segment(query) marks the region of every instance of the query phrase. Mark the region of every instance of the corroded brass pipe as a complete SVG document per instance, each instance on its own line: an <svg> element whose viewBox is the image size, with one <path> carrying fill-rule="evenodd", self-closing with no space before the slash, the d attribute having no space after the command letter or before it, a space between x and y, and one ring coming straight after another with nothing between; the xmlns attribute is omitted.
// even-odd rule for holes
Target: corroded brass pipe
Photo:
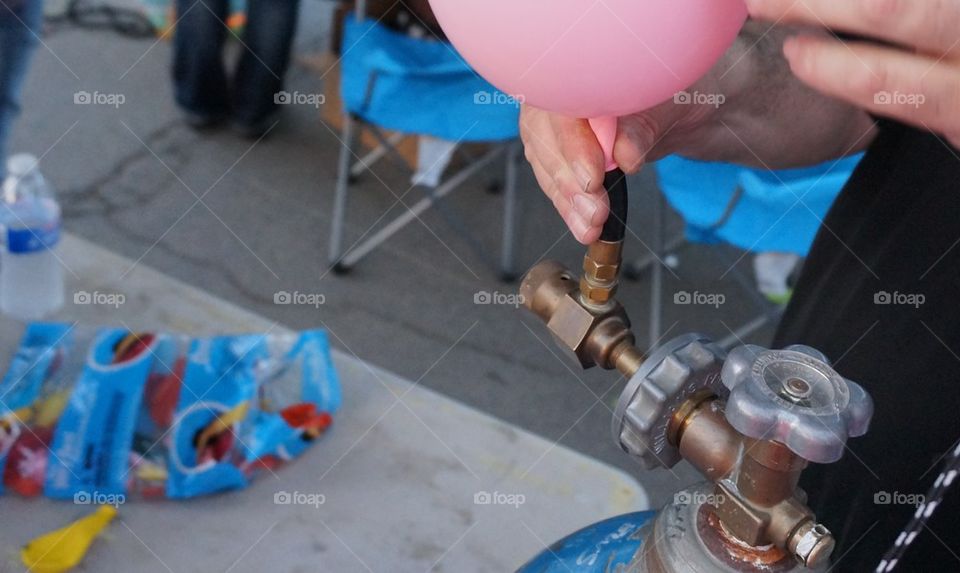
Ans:
<svg viewBox="0 0 960 573"><path fill-rule="evenodd" d="M719 403L716 399L710 399L697 404L694 408L679 424L670 440L675 440L682 457L690 463L699 471L712 481L723 479L731 474L739 458L742 447L742 435L732 428L724 415Z"/></svg>
<svg viewBox="0 0 960 573"><path fill-rule="evenodd" d="M744 497L756 505L770 507L794 495L801 474L807 465L807 461L799 457L783 444L775 441L747 439L739 477L737 483L738 488Z"/></svg>

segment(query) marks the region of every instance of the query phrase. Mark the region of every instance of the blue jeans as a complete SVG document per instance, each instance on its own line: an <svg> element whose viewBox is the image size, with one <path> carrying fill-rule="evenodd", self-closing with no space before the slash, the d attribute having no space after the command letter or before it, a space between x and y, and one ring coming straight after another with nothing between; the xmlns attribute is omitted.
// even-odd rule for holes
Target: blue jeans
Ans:
<svg viewBox="0 0 960 573"><path fill-rule="evenodd" d="M39 42L43 17L42 0L0 0L0 177L5 176L8 141L14 121L20 110L20 93L29 65L30 58Z"/></svg>
<svg viewBox="0 0 960 573"><path fill-rule="evenodd" d="M228 16L230 0L176 0L177 12L181 17L175 31L173 72L177 104L191 113L215 118L230 115L239 122L253 124L269 116L276 108L275 95L282 90L284 77L289 64L291 47L297 21L299 0L247 0L247 21L240 48L241 54L232 82L228 82L223 60L222 48L229 32L224 24Z"/></svg>

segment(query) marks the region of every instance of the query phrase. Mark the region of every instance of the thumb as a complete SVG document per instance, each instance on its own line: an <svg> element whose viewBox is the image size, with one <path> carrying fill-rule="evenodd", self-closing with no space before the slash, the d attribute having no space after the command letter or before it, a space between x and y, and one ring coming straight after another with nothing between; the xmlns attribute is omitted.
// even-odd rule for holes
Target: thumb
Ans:
<svg viewBox="0 0 960 573"><path fill-rule="evenodd" d="M614 148L614 159L624 172L630 174L638 172L646 162L659 138L659 131L654 121L648 116L644 114L636 114L620 118Z"/></svg>

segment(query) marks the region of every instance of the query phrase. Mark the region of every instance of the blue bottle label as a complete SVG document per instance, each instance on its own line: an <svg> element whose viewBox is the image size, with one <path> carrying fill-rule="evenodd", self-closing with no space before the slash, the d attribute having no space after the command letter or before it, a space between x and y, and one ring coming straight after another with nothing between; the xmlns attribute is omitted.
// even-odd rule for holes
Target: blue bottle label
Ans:
<svg viewBox="0 0 960 573"><path fill-rule="evenodd" d="M60 240L60 222L53 222L49 224L39 227L16 229L12 228L8 229L7 236L7 248L10 253L19 254L27 254L53 248Z"/></svg>

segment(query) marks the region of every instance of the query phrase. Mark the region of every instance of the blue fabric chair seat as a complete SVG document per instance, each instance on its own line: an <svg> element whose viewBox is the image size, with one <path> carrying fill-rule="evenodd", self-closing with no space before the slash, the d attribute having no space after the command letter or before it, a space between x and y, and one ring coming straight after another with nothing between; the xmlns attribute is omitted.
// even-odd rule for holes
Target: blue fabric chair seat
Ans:
<svg viewBox="0 0 960 573"><path fill-rule="evenodd" d="M505 141L518 137L519 104L498 91L474 72L447 42L419 39L397 33L371 20L359 22L351 15L346 21L342 50L342 97L345 108L367 122L387 129L415 134L428 135L452 141L483 142Z"/></svg>
<svg viewBox="0 0 960 573"><path fill-rule="evenodd" d="M708 243L725 242L752 252L785 252L806 256L824 217L862 157L862 154L806 168L769 171L726 164L696 161L675 156L668 157L655 164L660 186L670 204L681 214L687 225L687 239L693 242ZM715 224L722 219L733 196L738 188L742 190L742 196L727 220L716 229Z"/></svg>

